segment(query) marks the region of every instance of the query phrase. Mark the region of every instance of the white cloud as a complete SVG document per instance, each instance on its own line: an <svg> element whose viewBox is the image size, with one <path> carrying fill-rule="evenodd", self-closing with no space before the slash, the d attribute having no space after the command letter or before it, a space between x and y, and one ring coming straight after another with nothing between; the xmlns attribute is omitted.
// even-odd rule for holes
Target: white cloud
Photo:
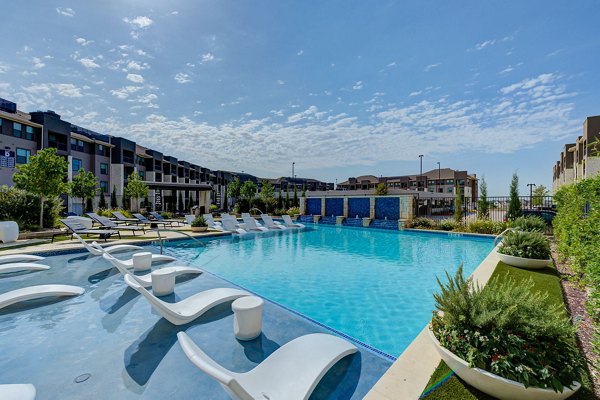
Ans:
<svg viewBox="0 0 600 400"><path fill-rule="evenodd" d="M414 91L409 94L409 96L413 97L416 96L420 95L420 94L424 92L420 90L421 91Z"/></svg>
<svg viewBox="0 0 600 400"><path fill-rule="evenodd" d="M80 37L76 37L75 40L77 43L83 46L87 46L93 43L95 41L87 40L84 38Z"/></svg>
<svg viewBox="0 0 600 400"><path fill-rule="evenodd" d="M41 59L37 57L33 57L32 59L33 67L36 69L40 69L44 67L45 66L45 62L44 64Z"/></svg>
<svg viewBox="0 0 600 400"><path fill-rule="evenodd" d="M183 84L191 82L191 81L188 74L183 73L179 72L181 73L177 73L174 78L177 83Z"/></svg>
<svg viewBox="0 0 600 400"><path fill-rule="evenodd" d="M68 17L73 17L75 14L74 10L70 8L66 8L58 7L57 9L56 7L56 12L61 15Z"/></svg>
<svg viewBox="0 0 600 400"><path fill-rule="evenodd" d="M425 72L429 72L431 69L439 67L443 63L435 63L427 65L424 69Z"/></svg>
<svg viewBox="0 0 600 400"><path fill-rule="evenodd" d="M144 79L142 75L136 74L127 74L126 79L135 83L143 83L144 81Z"/></svg>
<svg viewBox="0 0 600 400"><path fill-rule="evenodd" d="M215 60L215 58L213 54L209 52L207 53L202 55L201 58L202 63L206 63Z"/></svg>
<svg viewBox="0 0 600 400"><path fill-rule="evenodd" d="M500 71L500 74L503 74L511 72L514 70L514 66L513 68L512 65L508 65L507 67Z"/></svg>
<svg viewBox="0 0 600 400"><path fill-rule="evenodd" d="M352 87L353 90L359 90L363 88L363 82L361 81L357 81Z"/></svg>
<svg viewBox="0 0 600 400"><path fill-rule="evenodd" d="M8 72L10 70L10 66L5 63L1 62L0 63L0 74L4 74Z"/></svg>
<svg viewBox="0 0 600 400"><path fill-rule="evenodd" d="M523 80L520 82L501 88L500 90L502 94L508 94L513 92L517 90L529 89L541 84L544 85L551 82L557 78L557 76L551 73L541 74L537 77Z"/></svg>
<svg viewBox="0 0 600 400"><path fill-rule="evenodd" d="M298 55L296 56L300 56L303 55L304 51L302 49L300 50L296 53Z"/></svg>
<svg viewBox="0 0 600 400"><path fill-rule="evenodd" d="M121 88L113 90L110 90L110 93L114 96L120 99L125 99L129 97L130 95L143 89L143 87L141 86L126 86Z"/></svg>
<svg viewBox="0 0 600 400"><path fill-rule="evenodd" d="M480 51L495 44L496 42L496 40L494 39L492 40L488 40L478 43L474 46L474 50L479 51Z"/></svg>
<svg viewBox="0 0 600 400"><path fill-rule="evenodd" d="M76 60L80 63L86 68L89 69L99 68L100 67L93 59L87 58L83 58Z"/></svg>
<svg viewBox="0 0 600 400"><path fill-rule="evenodd" d="M52 93L56 92L59 95L66 97L78 98L83 96L82 89L72 84L62 83L57 84L55 83L44 83L40 84L36 84L24 87L24 91L35 96L39 95L46 96L46 98L50 97Z"/></svg>
<svg viewBox="0 0 600 400"><path fill-rule="evenodd" d="M278 80L276 81L278 85L283 85L286 83L282 80Z"/></svg>
<svg viewBox="0 0 600 400"><path fill-rule="evenodd" d="M397 65L396 61L394 61L388 64L387 63L387 67L396 67Z"/></svg>
<svg viewBox="0 0 600 400"><path fill-rule="evenodd" d="M144 16L139 16L132 19L127 18L123 18L123 21L132 25L134 25L138 28L146 28L152 25L153 24L153 20L148 17Z"/></svg>

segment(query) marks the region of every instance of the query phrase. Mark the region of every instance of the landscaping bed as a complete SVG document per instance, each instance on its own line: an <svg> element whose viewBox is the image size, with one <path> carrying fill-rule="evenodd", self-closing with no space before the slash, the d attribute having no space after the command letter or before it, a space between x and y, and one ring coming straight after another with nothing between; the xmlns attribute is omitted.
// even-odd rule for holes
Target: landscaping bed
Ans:
<svg viewBox="0 0 600 400"><path fill-rule="evenodd" d="M555 268L548 268L534 271L515 268L499 263L494 272L490 280L491 283L495 277L499 277L498 284L504 280L511 278L517 282L521 282L531 278L534 283L534 290L548 293L548 303L564 305L565 303L561 286L560 277ZM432 376L421 398L434 399L461 399L493 399L493 398L467 385L460 379L451 373L451 371L444 362L441 362ZM592 390L592 385L588 374L581 377L582 388L574 395L569 399L580 400L588 400L597 399Z"/></svg>

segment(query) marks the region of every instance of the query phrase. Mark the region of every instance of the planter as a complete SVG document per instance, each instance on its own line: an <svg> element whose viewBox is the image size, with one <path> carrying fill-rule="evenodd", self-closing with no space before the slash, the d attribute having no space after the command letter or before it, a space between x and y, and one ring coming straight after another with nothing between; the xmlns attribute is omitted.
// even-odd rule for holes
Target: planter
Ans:
<svg viewBox="0 0 600 400"><path fill-rule="evenodd" d="M513 266L521 268L532 269L542 269L550 265L552 261L551 259L545 260L524 258L503 254L496 251L498 258L504 263Z"/></svg>
<svg viewBox="0 0 600 400"><path fill-rule="evenodd" d="M203 232L207 230L209 228L207 227L193 227L192 225L191 230L193 232Z"/></svg>
<svg viewBox="0 0 600 400"><path fill-rule="evenodd" d="M469 367L468 363L457 356L441 345L431 330L432 329L428 329L429 335L436 349L444 362L462 379L468 384L491 396L495 397L501 400L558 400L565 399L573 395L581 386L579 382L574 382L573 390L565 387L562 393L549 389L536 388L532 387L527 388L522 384L496 375L482 369Z"/></svg>

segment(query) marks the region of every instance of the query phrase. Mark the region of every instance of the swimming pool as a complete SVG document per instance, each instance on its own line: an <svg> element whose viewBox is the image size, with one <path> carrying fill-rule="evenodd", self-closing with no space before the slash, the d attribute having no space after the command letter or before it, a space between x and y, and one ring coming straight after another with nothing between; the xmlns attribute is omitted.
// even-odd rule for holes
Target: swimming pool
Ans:
<svg viewBox="0 0 600 400"><path fill-rule="evenodd" d="M444 270L454 275L459 265L463 264L465 274L470 274L493 248L493 238L409 231L388 231L371 229L316 225L303 231L248 235L244 238L208 240L206 247L197 247L190 241L171 242L167 250L177 257L343 333L396 358L408 346L430 319L434 303L432 295L438 288L436 277L445 280Z"/></svg>

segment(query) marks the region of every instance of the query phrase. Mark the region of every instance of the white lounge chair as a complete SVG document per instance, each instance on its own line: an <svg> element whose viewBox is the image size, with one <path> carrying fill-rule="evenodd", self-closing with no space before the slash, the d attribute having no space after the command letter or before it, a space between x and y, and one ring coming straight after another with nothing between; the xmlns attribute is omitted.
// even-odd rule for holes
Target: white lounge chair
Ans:
<svg viewBox="0 0 600 400"><path fill-rule="evenodd" d="M186 214L185 216L184 214L185 223L189 225L193 222L196 216L191 214Z"/></svg>
<svg viewBox="0 0 600 400"><path fill-rule="evenodd" d="M36 390L34 385L30 384L0 384L0 399L5 400L34 400L36 396Z"/></svg>
<svg viewBox="0 0 600 400"><path fill-rule="evenodd" d="M128 286L129 286L144 296L154 309L164 318L175 325L183 325L190 322L199 317L204 313L217 305L234 300L240 297L252 295L242 290L230 288L223 288L209 289L201 292L175 303L168 303L159 299L138 283L131 276L127 275L124 279Z"/></svg>
<svg viewBox="0 0 600 400"><path fill-rule="evenodd" d="M101 246L95 241L90 245L77 234L72 235L78 240L79 240L86 250L88 250L91 254L95 256L99 256L105 253L109 253L110 254L120 252L126 252L130 251L143 250L143 247L138 246L134 245L115 245L104 247Z"/></svg>
<svg viewBox="0 0 600 400"><path fill-rule="evenodd" d="M65 296L73 296L80 295L85 292L84 288L68 285L55 284L51 285L39 285L27 287L0 294L0 309L10 305L16 303L28 300L37 299L46 297Z"/></svg>
<svg viewBox="0 0 600 400"><path fill-rule="evenodd" d="M136 231L142 231L143 234L145 234L145 229L143 226L131 225L119 225L117 222L110 219L96 214L97 213L89 212L86 214L93 220L98 223L104 228L111 229L119 231L120 230L127 230L131 231L134 237Z"/></svg>
<svg viewBox="0 0 600 400"><path fill-rule="evenodd" d="M221 222L219 222L215 221L212 215L213 214L203 214L203 216L208 225L209 228L216 229L221 229L222 231L222 226Z"/></svg>
<svg viewBox="0 0 600 400"><path fill-rule="evenodd" d="M10 273L24 271L34 271L47 270L51 268L49 266L40 264L24 262L18 263L12 263L0 264L0 274L6 273Z"/></svg>
<svg viewBox="0 0 600 400"><path fill-rule="evenodd" d="M152 287L152 280L151 273L144 275L135 275L122 265L119 260L109 254L105 253L103 257L114 265L119 271L123 276L131 276L138 283L144 287ZM168 267L161 268L161 271L165 271L171 275L176 276L184 274L201 274L202 272L200 269L191 267L183 266L172 266Z"/></svg>
<svg viewBox="0 0 600 400"><path fill-rule="evenodd" d="M136 218L128 218L124 216L121 212L115 211L111 211L111 212L115 217L118 221L130 223L138 224L141 222Z"/></svg>
<svg viewBox="0 0 600 400"><path fill-rule="evenodd" d="M255 219L252 217L244 217L246 216L242 217L245 225L245 229L248 230L256 231L260 231L264 232L269 230L266 228L262 226L258 226Z"/></svg>
<svg viewBox="0 0 600 400"><path fill-rule="evenodd" d="M358 349L347 341L332 335L319 333L302 336L287 343L278 349L252 370L245 373L235 373L224 368L209 357L194 343L186 333L180 332L176 335L183 351L193 364L221 384L224 389L232 398L240 400L261 399L284 399L288 400L303 399L308 399L320 380L332 366L345 356L355 353Z"/></svg>
<svg viewBox="0 0 600 400"><path fill-rule="evenodd" d="M44 260L46 258L40 256L25 254L14 254L12 255L6 255L0 256L0 264L6 263L25 262L32 262Z"/></svg>
<svg viewBox="0 0 600 400"><path fill-rule="evenodd" d="M269 228L270 229L276 229L283 230L287 229L284 225L275 222L272 218L272 217L267 214L261 214L261 219L263 220L265 227Z"/></svg>
<svg viewBox="0 0 600 400"><path fill-rule="evenodd" d="M306 226L303 224L293 222L290 216L286 214L282 215L282 216L285 226L288 227L304 228Z"/></svg>
<svg viewBox="0 0 600 400"><path fill-rule="evenodd" d="M152 263L157 262L173 261L176 259L170 256L158 254L152 254ZM134 266L134 262L133 258L125 260L118 259L114 257L114 262L118 263L125 268L131 268ZM106 252L104 248L103 248L98 244L96 244L95 248L103 251L103 254L111 254Z"/></svg>
<svg viewBox="0 0 600 400"><path fill-rule="evenodd" d="M242 213L241 215L242 219L247 218L252 218L254 219L250 213ZM263 225L258 221L255 218L255 224L260 227Z"/></svg>
<svg viewBox="0 0 600 400"><path fill-rule="evenodd" d="M224 230L227 231L231 231L229 232L240 234L240 235L247 234L248 232L242 228L240 228L235 219L231 218L226 218L222 220L222 225Z"/></svg>

